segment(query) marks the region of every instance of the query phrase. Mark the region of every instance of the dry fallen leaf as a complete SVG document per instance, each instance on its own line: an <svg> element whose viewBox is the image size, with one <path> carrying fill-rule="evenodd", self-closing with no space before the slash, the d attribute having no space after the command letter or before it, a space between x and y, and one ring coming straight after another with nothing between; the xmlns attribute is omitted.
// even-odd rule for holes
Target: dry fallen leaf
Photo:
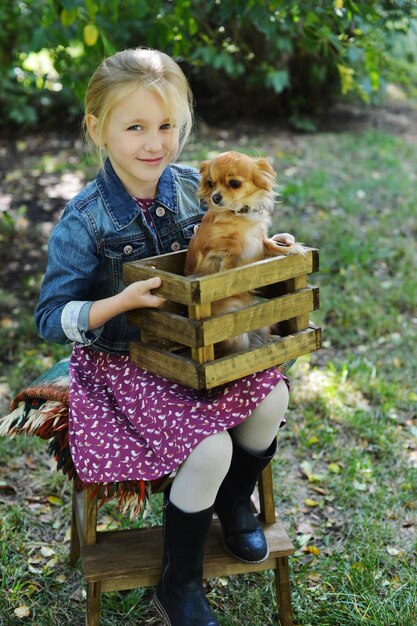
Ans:
<svg viewBox="0 0 417 626"><path fill-rule="evenodd" d="M321 577L319 573L314 571L307 577L307 581L311 589L317 586L321 581Z"/></svg>
<svg viewBox="0 0 417 626"><path fill-rule="evenodd" d="M0 491L4 493L6 495L16 495L16 490L13 486L6 482L7 481L0 480Z"/></svg>
<svg viewBox="0 0 417 626"><path fill-rule="evenodd" d="M35 556L30 556L28 559L28 563L34 565L34 564L38 564L42 562L42 556L38 554L33 555Z"/></svg>
<svg viewBox="0 0 417 626"><path fill-rule="evenodd" d="M59 561L58 557L56 556L52 558L45 564L45 565L43 569L52 569L58 565Z"/></svg>
<svg viewBox="0 0 417 626"><path fill-rule="evenodd" d="M309 488L317 493L321 495L325 495L329 492L325 489L316 485L311 485Z"/></svg>
<svg viewBox="0 0 417 626"><path fill-rule="evenodd" d="M14 614L19 618L21 618L28 617L30 614L30 609L26 606L22 605L14 610Z"/></svg>
<svg viewBox="0 0 417 626"><path fill-rule="evenodd" d="M85 597L85 593L84 590L80 587L70 595L70 600L74 601L79 602L83 601Z"/></svg>
<svg viewBox="0 0 417 626"><path fill-rule="evenodd" d="M408 519L410 520L405 520L403 524L401 525L405 528L408 528L415 525L417 522L417 520L413 519Z"/></svg>
<svg viewBox="0 0 417 626"><path fill-rule="evenodd" d="M63 503L62 499L57 496L51 495L49 497L48 495L47 501L51 504L55 506L62 506L63 504Z"/></svg>
<svg viewBox="0 0 417 626"><path fill-rule="evenodd" d="M297 525L296 530L297 534L304 534L302 535L308 534L313 535L316 530L316 526L315 526L308 521L302 521Z"/></svg>
<svg viewBox="0 0 417 626"><path fill-rule="evenodd" d="M312 464L309 461L305 461L300 464L300 468L302 472L307 478L310 482L320 482L323 478L322 474L318 474L314 473Z"/></svg>
<svg viewBox="0 0 417 626"><path fill-rule="evenodd" d="M311 507L315 507L319 505L320 504L316 501L310 498L308 498L303 501L305 505Z"/></svg>
<svg viewBox="0 0 417 626"><path fill-rule="evenodd" d="M46 558L53 557L51 556L55 555L55 551L51 548L46 546L42 546L40 550L41 555Z"/></svg>

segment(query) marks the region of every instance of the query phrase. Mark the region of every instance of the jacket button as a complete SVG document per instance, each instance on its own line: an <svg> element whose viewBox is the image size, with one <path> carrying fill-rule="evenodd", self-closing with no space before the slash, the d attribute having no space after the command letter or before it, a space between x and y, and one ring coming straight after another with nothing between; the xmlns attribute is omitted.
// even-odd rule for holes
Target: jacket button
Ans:
<svg viewBox="0 0 417 626"><path fill-rule="evenodd" d="M171 245L171 249L174 251L177 251L181 249L181 246L179 242L178 241L174 241Z"/></svg>
<svg viewBox="0 0 417 626"><path fill-rule="evenodd" d="M162 206L158 206L155 211L157 216L159 217L163 217L165 214L165 210Z"/></svg>
<svg viewBox="0 0 417 626"><path fill-rule="evenodd" d="M129 255L131 255L133 251L133 247L130 245L126 245L123 249L123 253L128 256Z"/></svg>

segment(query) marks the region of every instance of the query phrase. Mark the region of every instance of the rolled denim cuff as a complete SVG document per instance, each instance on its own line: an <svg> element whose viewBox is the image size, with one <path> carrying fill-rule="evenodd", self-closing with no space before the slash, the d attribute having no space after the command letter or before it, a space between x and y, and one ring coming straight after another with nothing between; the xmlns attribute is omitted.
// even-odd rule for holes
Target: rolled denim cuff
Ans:
<svg viewBox="0 0 417 626"><path fill-rule="evenodd" d="M102 326L93 330L88 330L88 319L89 313L92 303L91 301L70 301L65 306L61 314L61 324L63 331L69 340L72 341L83 344L91 344L99 337L104 327Z"/></svg>

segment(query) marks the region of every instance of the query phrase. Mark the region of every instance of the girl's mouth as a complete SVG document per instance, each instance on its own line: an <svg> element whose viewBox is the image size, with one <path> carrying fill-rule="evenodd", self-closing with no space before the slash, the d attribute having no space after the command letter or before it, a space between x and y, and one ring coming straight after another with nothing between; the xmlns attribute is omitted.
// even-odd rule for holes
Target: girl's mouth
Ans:
<svg viewBox="0 0 417 626"><path fill-rule="evenodd" d="M158 165L162 162L163 158L164 157L157 157L159 158L145 159L139 159L139 161L145 164L150 165Z"/></svg>

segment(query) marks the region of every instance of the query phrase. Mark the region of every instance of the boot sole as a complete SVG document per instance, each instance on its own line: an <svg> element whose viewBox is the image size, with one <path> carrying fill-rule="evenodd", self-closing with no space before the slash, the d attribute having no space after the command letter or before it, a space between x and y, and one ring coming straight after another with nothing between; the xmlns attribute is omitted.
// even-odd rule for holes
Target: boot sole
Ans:
<svg viewBox="0 0 417 626"><path fill-rule="evenodd" d="M171 622L170 619L162 605L159 601L157 597L156 592L154 592L153 599L153 603L156 609L159 614L165 621L167 626L171 626Z"/></svg>

